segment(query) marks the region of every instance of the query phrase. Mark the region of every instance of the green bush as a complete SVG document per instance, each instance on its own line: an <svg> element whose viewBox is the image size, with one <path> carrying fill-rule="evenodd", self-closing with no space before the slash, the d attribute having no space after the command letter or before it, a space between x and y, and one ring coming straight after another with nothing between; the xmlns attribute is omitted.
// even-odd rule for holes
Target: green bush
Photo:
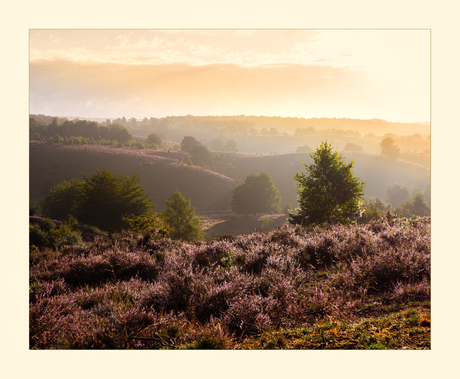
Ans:
<svg viewBox="0 0 460 379"><path fill-rule="evenodd" d="M35 246L39 248L42 247L46 246L49 237L48 233L40 228L39 225L35 224L33 225L29 225L29 246Z"/></svg>
<svg viewBox="0 0 460 379"><path fill-rule="evenodd" d="M52 230L56 228L56 226L53 221L52 222L49 218L45 218L40 225L40 229L47 233L48 233Z"/></svg>
<svg viewBox="0 0 460 379"><path fill-rule="evenodd" d="M58 249L63 246L68 245L83 245L82 237L80 232L74 230L67 224L61 224L60 228L52 230L50 233L53 239L53 244L56 249Z"/></svg>

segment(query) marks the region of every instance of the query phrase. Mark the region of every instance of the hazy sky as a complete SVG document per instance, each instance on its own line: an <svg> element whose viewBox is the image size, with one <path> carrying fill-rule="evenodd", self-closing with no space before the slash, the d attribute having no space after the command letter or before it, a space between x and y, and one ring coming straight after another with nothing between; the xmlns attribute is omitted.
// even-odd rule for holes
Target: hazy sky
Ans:
<svg viewBox="0 0 460 379"><path fill-rule="evenodd" d="M30 30L30 113L57 116L68 116L112 118L123 117L129 118L162 117L173 115L257 115L291 117L327 117L368 119L379 118L396 122L430 121L430 30Z"/></svg>

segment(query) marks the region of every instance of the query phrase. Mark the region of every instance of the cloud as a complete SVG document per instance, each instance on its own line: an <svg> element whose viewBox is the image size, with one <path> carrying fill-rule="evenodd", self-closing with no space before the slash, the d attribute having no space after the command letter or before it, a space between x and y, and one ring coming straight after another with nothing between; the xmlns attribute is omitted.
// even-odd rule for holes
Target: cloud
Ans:
<svg viewBox="0 0 460 379"><path fill-rule="evenodd" d="M152 109L160 106L166 112L171 109L184 109L184 112L206 114L211 110L229 104L237 104L241 107L239 113L255 113L250 110L255 109L262 114L268 112L269 108L284 103L292 110L294 97L299 104L311 101L316 98L336 97L346 91L360 87L362 80L357 74L342 68L333 68L317 65L306 66L298 65L269 65L261 67L241 67L236 65L220 64L197 66L182 64L129 66L120 64L82 63L62 60L56 61L41 61L31 62L30 74L31 109L40 103L55 101L57 112L61 103L67 107L70 101L77 105L97 100L133 109L145 109L149 103ZM106 107L107 114L100 117L110 117L108 113L113 111Z"/></svg>

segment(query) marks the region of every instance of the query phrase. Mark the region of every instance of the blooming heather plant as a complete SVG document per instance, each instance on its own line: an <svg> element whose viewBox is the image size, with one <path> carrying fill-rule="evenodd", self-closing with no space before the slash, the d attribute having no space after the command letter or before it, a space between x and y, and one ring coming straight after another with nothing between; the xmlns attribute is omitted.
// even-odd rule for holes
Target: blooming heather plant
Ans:
<svg viewBox="0 0 460 379"><path fill-rule="evenodd" d="M269 333L288 328L308 327L316 323L330 320L353 321L369 315L382 314L390 307L397 310L410 302L424 302L430 299L430 217L414 219L383 219L360 225L338 225L308 230L298 227L286 227L203 243L188 243L155 236L122 233L113 240L98 240L83 246L66 246L58 250L40 249L31 253L29 294L30 304L30 349L158 349L192 349L235 348L244 340L265 332Z"/></svg>

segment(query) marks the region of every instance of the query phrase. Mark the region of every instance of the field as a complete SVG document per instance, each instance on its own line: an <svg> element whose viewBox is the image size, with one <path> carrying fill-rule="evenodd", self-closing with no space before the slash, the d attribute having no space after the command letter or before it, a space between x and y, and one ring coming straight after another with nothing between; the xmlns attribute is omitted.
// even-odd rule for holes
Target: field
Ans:
<svg viewBox="0 0 460 379"><path fill-rule="evenodd" d="M431 349L430 292L431 262L430 231L431 217L400 219L387 217L364 225L332 226L310 230L285 226L279 228L192 244L168 239L156 239L154 235L135 235L125 232L112 239L93 235L82 243L58 248L32 249L30 253L29 299L30 303L30 349L328 349ZM30 221L38 224L39 218Z"/></svg>

